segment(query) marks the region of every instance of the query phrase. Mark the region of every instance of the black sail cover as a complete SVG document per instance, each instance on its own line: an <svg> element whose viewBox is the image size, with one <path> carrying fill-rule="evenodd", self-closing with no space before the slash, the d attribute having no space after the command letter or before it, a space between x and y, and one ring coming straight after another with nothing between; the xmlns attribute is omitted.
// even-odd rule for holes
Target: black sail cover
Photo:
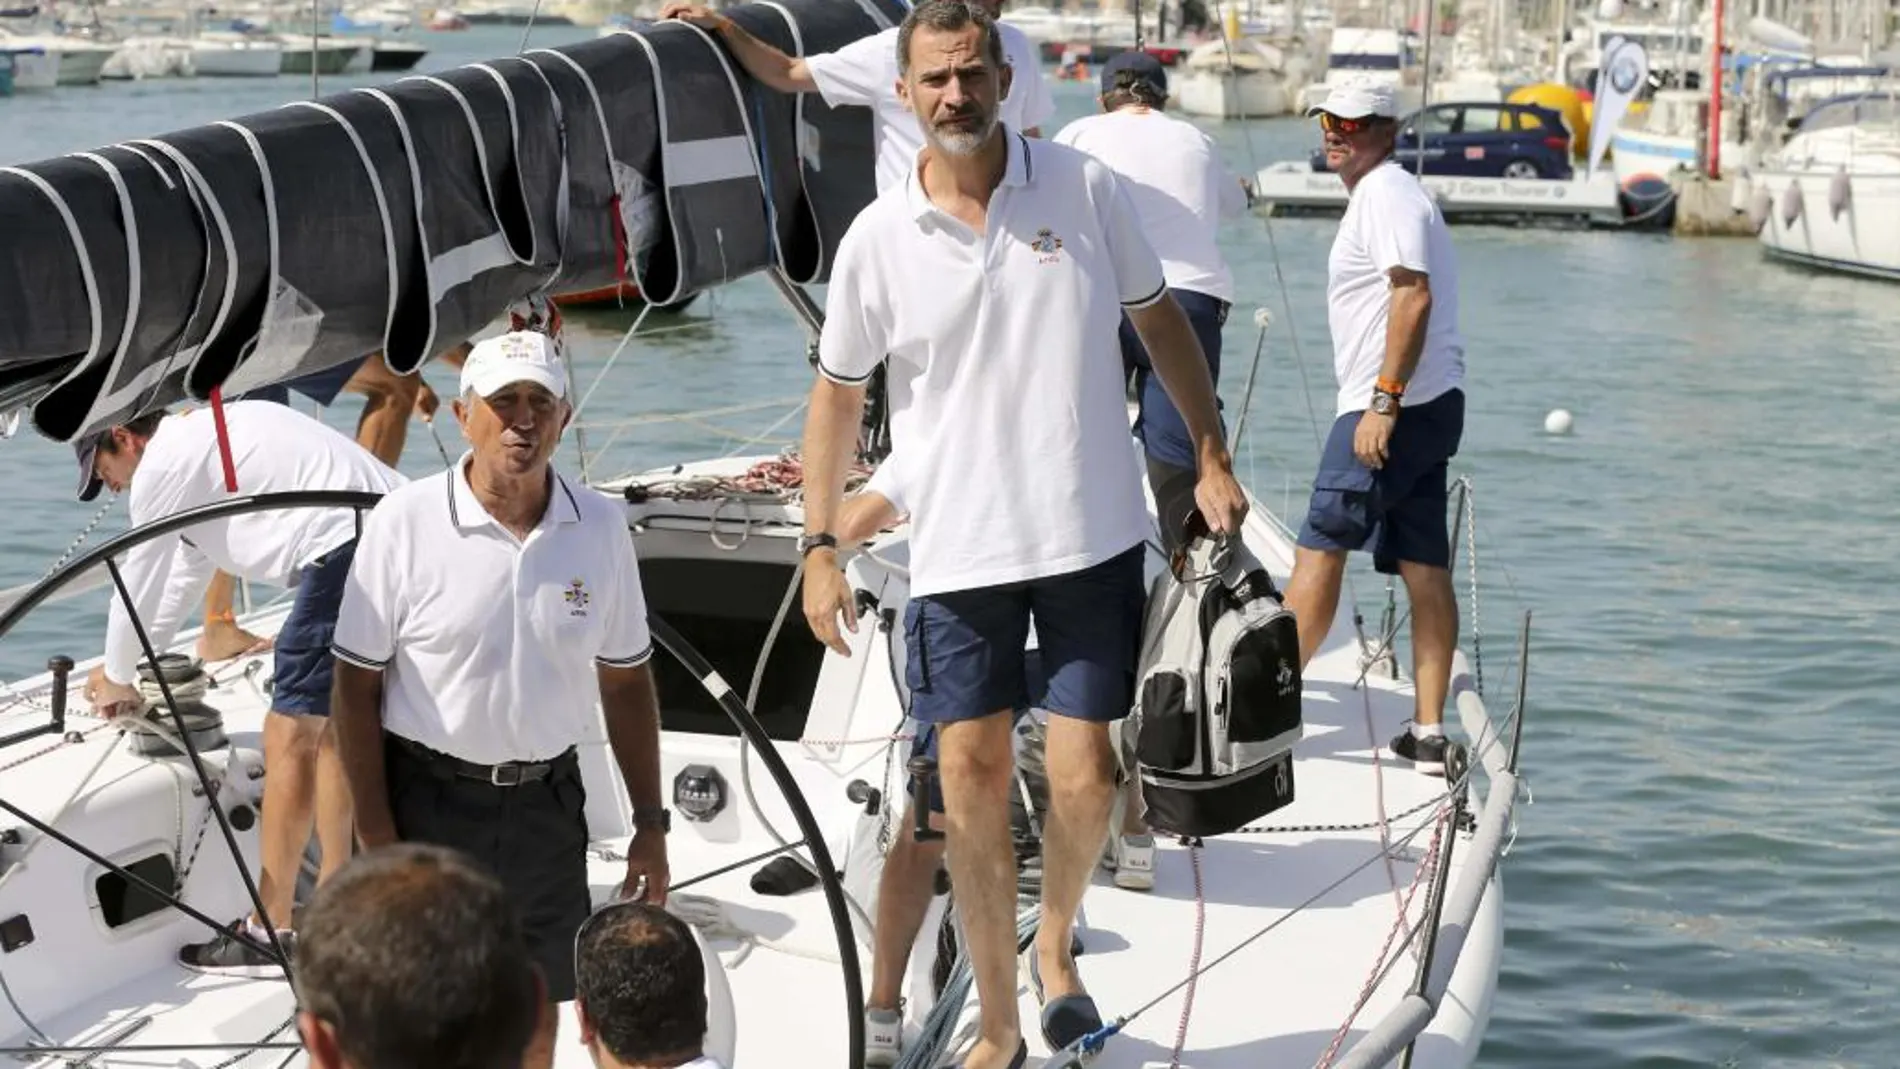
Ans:
<svg viewBox="0 0 1900 1069"><path fill-rule="evenodd" d="M671 20L568 46L545 48L50 160L0 168L0 414L27 404L37 431L63 441L187 399L239 393L299 378L382 350L392 368L405 374L485 328L517 301L631 282L650 301L665 304L768 268L799 284L824 282L845 227L876 193L869 109L828 107L817 95L784 96L752 80L715 35ZM907 8L902 0L772 0L727 8L726 15L793 56L826 52L895 24Z"/></svg>

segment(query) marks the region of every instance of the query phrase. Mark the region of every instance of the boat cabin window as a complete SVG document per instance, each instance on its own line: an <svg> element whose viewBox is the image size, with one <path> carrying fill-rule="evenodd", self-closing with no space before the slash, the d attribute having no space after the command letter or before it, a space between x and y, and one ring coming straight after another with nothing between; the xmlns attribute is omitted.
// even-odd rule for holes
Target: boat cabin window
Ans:
<svg viewBox="0 0 1900 1069"><path fill-rule="evenodd" d="M713 665L740 700L744 701L775 615L795 570L788 564L734 560L642 558L642 583L649 610L666 620ZM799 597L795 593L770 655L754 713L772 739L797 740L802 734L825 652L807 626ZM656 648L652 661L664 730L731 736L739 732L698 679L665 650Z"/></svg>
<svg viewBox="0 0 1900 1069"><path fill-rule="evenodd" d="M109 871L96 878L94 888L102 919L108 928L115 929L167 908L166 903L116 871ZM125 870L160 888L176 887L176 873L170 855L155 853L122 866Z"/></svg>
<svg viewBox="0 0 1900 1069"><path fill-rule="evenodd" d="M1387 70L1396 71L1401 68L1401 57L1395 53L1385 52L1360 52L1356 53L1335 53L1328 56L1329 69L1348 70Z"/></svg>

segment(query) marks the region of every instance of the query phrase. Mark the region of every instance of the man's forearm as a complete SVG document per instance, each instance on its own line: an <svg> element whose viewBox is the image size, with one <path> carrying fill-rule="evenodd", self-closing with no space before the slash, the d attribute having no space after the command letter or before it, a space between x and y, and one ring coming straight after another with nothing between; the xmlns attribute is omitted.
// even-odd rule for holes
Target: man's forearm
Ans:
<svg viewBox="0 0 1900 1069"><path fill-rule="evenodd" d="M761 41L728 17L722 17L715 32L723 40L744 69L755 79L778 91L786 93L816 92L816 87L803 60L789 56L770 44Z"/></svg>
<svg viewBox="0 0 1900 1069"><path fill-rule="evenodd" d="M366 845L373 846L396 839L385 774L385 744L381 713L383 685L382 674L339 660L335 666L331 705L332 724L353 803L357 828Z"/></svg>
<svg viewBox="0 0 1900 1069"><path fill-rule="evenodd" d="M649 663L630 669L602 669L600 675L603 709L609 742L635 810L653 810L663 805L660 777L660 744L658 705Z"/></svg>
<svg viewBox="0 0 1900 1069"><path fill-rule="evenodd" d="M1130 314L1155 373L1188 427L1202 471L1211 466L1226 468L1232 464L1221 428L1215 390L1204 353L1189 321L1170 293L1155 305Z"/></svg>
<svg viewBox="0 0 1900 1069"><path fill-rule="evenodd" d="M820 375L814 385L810 397L803 446L803 478L805 529L808 533L832 531L838 519L846 467L853 452L865 398L865 387L837 383Z"/></svg>
<svg viewBox="0 0 1900 1069"><path fill-rule="evenodd" d="M1408 383L1421 357L1428 330L1432 303L1431 292L1422 284L1394 287L1389 308L1385 355L1379 377L1403 384Z"/></svg>

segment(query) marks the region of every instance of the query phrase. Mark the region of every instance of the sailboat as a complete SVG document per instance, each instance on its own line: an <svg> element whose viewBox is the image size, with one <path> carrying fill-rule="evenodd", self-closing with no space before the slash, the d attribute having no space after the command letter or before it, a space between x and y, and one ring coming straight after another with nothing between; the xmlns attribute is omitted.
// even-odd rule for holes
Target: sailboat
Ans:
<svg viewBox="0 0 1900 1069"><path fill-rule="evenodd" d="M0 411L23 410L38 433L62 441L166 404L280 382L379 348L403 372L511 310L537 313L547 295L630 280L656 304L763 274L809 333L822 319L805 287L825 281L843 230L874 192L869 113L772 93L747 80L709 34L673 21L0 171L0 217L22 234L0 251ZM1285 1065L1469 1067L1488 1023L1504 936L1498 867L1519 797L1525 625L1510 712L1491 717L1480 659L1459 657L1453 694L1466 739L1444 780L1400 770L1382 748L1414 706L1386 634L1362 636L1345 604L1332 639L1304 673L1305 732L1288 765L1293 802L1257 825L1202 842L1161 843L1152 892L1122 891L1102 876L1083 905L1081 972L1110 1025L1070 1050L1032 1049L1039 1065L1126 1069L1170 1058L1199 1069ZM695 927L708 963L708 1051L728 1065L823 1069L862 1064L864 982L878 874L901 813L907 724L902 617L908 594L908 527L895 527L847 555L862 617L848 657L822 647L795 611L802 518L796 457L773 455L683 462L592 485L626 512L659 644L663 779L679 817L669 841L674 908ZM0 688L0 1035L9 1054L91 1059L90 1065L295 1066L294 993L280 978L214 979L184 971L174 952L252 906L267 659L194 663L189 634L172 650L147 650L148 714L102 722L81 707L87 649L61 653L42 674ZM906 1068L940 1064L969 1039L975 1008L953 890L935 898L909 965ZM78 552L38 584L0 599L0 657L20 621L43 605L110 584L111 561L134 545L219 515L313 507L371 508L374 498L320 491L245 497L143 526ZM901 18L892 0L782 0L727 9L747 30L796 54L830 50ZM602 728L582 748L595 895L612 894L632 822ZM1292 567L1292 534L1257 502L1241 536L1278 583ZM799 858L814 886L785 896L751 877L783 856ZM271 636L288 608L282 599L246 611L244 626ZM586 1063L564 1010L558 1066ZM1022 928L1033 931L1035 865L1025 862Z"/></svg>

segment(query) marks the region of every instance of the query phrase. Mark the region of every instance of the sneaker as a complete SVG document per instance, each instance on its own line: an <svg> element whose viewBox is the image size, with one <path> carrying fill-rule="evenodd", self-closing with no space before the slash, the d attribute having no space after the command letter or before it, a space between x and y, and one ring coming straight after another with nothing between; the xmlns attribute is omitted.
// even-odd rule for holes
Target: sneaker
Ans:
<svg viewBox="0 0 1900 1069"><path fill-rule="evenodd" d="M1399 759L1413 762L1416 771L1427 775L1444 776L1448 741L1443 735L1419 738L1408 728L1391 741L1389 749Z"/></svg>
<svg viewBox="0 0 1900 1069"><path fill-rule="evenodd" d="M902 1026L901 1014L896 1010L867 1008L865 1018L865 1056L864 1065L869 1069L887 1069L897 1064L901 1052Z"/></svg>
<svg viewBox="0 0 1900 1069"><path fill-rule="evenodd" d="M1152 890L1154 883L1154 840L1151 834L1124 834L1116 835L1113 842L1113 880L1116 886L1126 889L1142 891Z"/></svg>
<svg viewBox="0 0 1900 1069"><path fill-rule="evenodd" d="M186 945L178 951L178 960L184 967L208 974L266 979L284 979L287 973L278 962L235 938L234 933L248 923L241 919L206 942ZM280 930L277 936L286 953L295 959L295 933Z"/></svg>

